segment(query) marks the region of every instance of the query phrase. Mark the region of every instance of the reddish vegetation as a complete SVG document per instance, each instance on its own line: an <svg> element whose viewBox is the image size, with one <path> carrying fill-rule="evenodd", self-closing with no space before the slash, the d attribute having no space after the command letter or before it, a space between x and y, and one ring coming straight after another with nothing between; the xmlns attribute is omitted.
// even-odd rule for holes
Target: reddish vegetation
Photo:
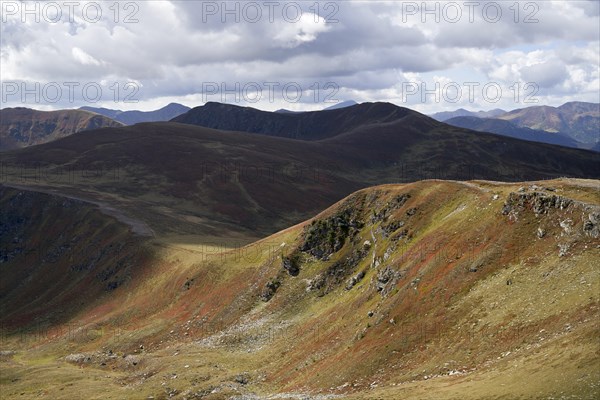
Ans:
<svg viewBox="0 0 600 400"><path fill-rule="evenodd" d="M295 392L334 392L369 397L374 382L398 395L395 383L427 385L446 379L475 375L473 382L485 382L491 376L508 376L513 361L526 362L539 351L571 351L573 341L597 351L597 323L600 302L596 294L600 281L591 261L598 258L600 206L596 181L555 181L517 185L428 181L404 185L388 185L362 190L335 204L310 221L266 239L270 243L286 243L251 260L240 259L234 251L200 259L176 248L154 246L151 240L125 252L134 260L145 253L145 260L128 269L130 279L103 297L103 285L93 278L106 268L102 262L87 274L86 289L76 284L63 287L65 298L89 291L93 294L69 314L89 323L123 326L134 338L120 344L122 351L131 353L143 342L149 360L155 354L173 354L172 345L190 352L202 351L228 359L251 360L252 387ZM561 367L573 382L547 385L547 393L595 394L597 355L586 358L573 351L569 364ZM71 221L86 220L105 228L95 230L103 247L110 246L113 235L128 237L127 230L79 203ZM36 218L43 214L66 218L48 200L31 202ZM42 286L34 281L18 290L31 296ZM262 298L267 283L277 280L278 284L271 298ZM10 202L19 192L3 188L2 202ZM491 383L482 389L485 398L499 392ZM291 273L284 260L298 262L299 274ZM38 315L49 311L41 305L26 305ZM553 374L551 362L534 368ZM331 254L310 253L315 243ZM349 287L348 281L362 271L366 275ZM84 234L84 229L73 224L74 234ZM558 243L568 250L559 256ZM58 299L52 306L65 306Z"/></svg>

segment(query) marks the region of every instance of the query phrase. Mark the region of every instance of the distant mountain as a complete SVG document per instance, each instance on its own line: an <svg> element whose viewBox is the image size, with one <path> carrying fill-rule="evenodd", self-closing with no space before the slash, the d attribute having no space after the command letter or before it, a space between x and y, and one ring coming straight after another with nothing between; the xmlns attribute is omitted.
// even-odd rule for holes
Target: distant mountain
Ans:
<svg viewBox="0 0 600 400"><path fill-rule="evenodd" d="M495 109L487 111L480 111L474 112L461 108L454 111L440 112L431 115L429 116L439 121L444 122L450 119L458 117L465 117L488 118L493 118L506 113L506 111L501 109Z"/></svg>
<svg viewBox="0 0 600 400"><path fill-rule="evenodd" d="M491 118L480 118L479 117L456 117L445 121L445 123L455 126L470 129L481 132L488 132L519 139L558 145L575 148L582 148L581 143L559 133L553 133L540 130L536 130L525 127L520 127L506 120Z"/></svg>
<svg viewBox="0 0 600 400"><path fill-rule="evenodd" d="M118 127L124 124L101 115L82 110L41 111L20 107L15 108L7 108L0 110L0 151L20 148L50 142L73 134L80 131L108 127Z"/></svg>
<svg viewBox="0 0 600 400"><path fill-rule="evenodd" d="M279 109L274 112L276 113L291 114L295 114L303 112L304 111L293 111L285 109Z"/></svg>
<svg viewBox="0 0 600 400"><path fill-rule="evenodd" d="M325 108L322 110L331 110L343 108L359 104L355 101L353 100L349 100L347 101L341 102ZM275 111L275 113L279 113L296 114L306 112L304 111L293 111L285 109L279 109Z"/></svg>
<svg viewBox="0 0 600 400"><path fill-rule="evenodd" d="M356 101L352 100L348 100L333 105L326 108L323 110L331 110L343 108L353 106L358 104Z"/></svg>
<svg viewBox="0 0 600 400"><path fill-rule="evenodd" d="M336 136L368 125L386 123L398 120L412 114L420 114L409 109L396 106L390 103L364 103L337 109L297 113L269 112L247 107L243 107L220 103L209 102L202 106L194 108L186 113L175 118L171 121L222 130L247 132L303 140L319 140Z"/></svg>
<svg viewBox="0 0 600 400"><path fill-rule="evenodd" d="M577 102L569 102L559 107L543 106L534 106L512 111L497 117L500 119L507 120L518 126L550 132L560 132L582 143L594 144L600 141L600 104L595 103Z"/></svg>
<svg viewBox="0 0 600 400"><path fill-rule="evenodd" d="M89 106L81 107L80 109L109 117L126 125L131 125L143 122L158 122L170 120L190 110L189 107L176 103L171 103L166 106L157 110L144 112L135 110L129 111L125 111L103 108L87 107Z"/></svg>

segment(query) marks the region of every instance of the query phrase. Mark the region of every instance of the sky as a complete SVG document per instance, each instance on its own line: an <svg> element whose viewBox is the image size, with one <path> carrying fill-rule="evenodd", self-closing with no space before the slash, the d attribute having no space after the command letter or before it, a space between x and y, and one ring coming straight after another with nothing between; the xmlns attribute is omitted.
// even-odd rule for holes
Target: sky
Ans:
<svg viewBox="0 0 600 400"><path fill-rule="evenodd" d="M192 107L214 100L263 109L316 110L350 99L360 102L385 101L427 113L465 108L470 110L513 109L537 105L558 106L569 101L600 102L600 1L298 1L64 1L26 2L1 0L0 56L1 108L21 106L45 110L90 106L126 110L154 110L174 101Z"/></svg>

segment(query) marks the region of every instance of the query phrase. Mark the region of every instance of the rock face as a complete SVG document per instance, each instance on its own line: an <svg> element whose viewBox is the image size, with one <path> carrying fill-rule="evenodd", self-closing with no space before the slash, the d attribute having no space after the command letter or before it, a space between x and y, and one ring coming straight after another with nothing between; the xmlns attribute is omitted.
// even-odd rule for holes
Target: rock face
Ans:
<svg viewBox="0 0 600 400"><path fill-rule="evenodd" d="M588 219L584 222L583 229L585 234L590 236L596 238L600 237L600 211L593 211L588 214Z"/></svg>
<svg viewBox="0 0 600 400"><path fill-rule="evenodd" d="M292 276L296 276L300 273L299 258L300 258L299 254L295 253L290 256L284 256L282 259L282 265L285 270Z"/></svg>
<svg viewBox="0 0 600 400"><path fill-rule="evenodd" d="M281 283L278 279L273 279L267 283L261 295L261 300L265 302L268 302L275 294L278 288L280 287Z"/></svg>
<svg viewBox="0 0 600 400"><path fill-rule="evenodd" d="M504 215L508 215L512 212L517 213L526 209L531 209L537 215L544 214L548 214L550 209L558 209L562 210L567 208L572 202L572 200L558 195L553 194L549 195L545 193L536 191L531 193L510 193L508 198L505 203L502 212Z"/></svg>
<svg viewBox="0 0 600 400"><path fill-rule="evenodd" d="M396 210L402 207L410 198L410 194L403 194L397 196L393 199L384 205L381 209L377 211L373 211L373 214L371 218L371 223L374 223L383 221L387 221L390 215ZM399 228L401 226L405 223L398 221L396 222L392 222L398 225ZM396 230L392 227L387 229L387 231L391 231Z"/></svg>
<svg viewBox="0 0 600 400"><path fill-rule="evenodd" d="M359 282L364 278L365 274L365 272L364 271L360 271L358 274L349 279L346 286L346 290L350 290Z"/></svg>
<svg viewBox="0 0 600 400"><path fill-rule="evenodd" d="M552 237L557 241L558 257L566 257L572 254L571 250L576 247L578 242L585 236L596 238L600 237L600 206L588 204L549 192L555 192L553 188L541 188L535 185L529 188L531 191L524 187L515 192L510 193L502 209L502 214L507 216L514 221L518 221L521 213L533 212L542 226L537 227L535 234L539 240L544 240L548 237Z"/></svg>
<svg viewBox="0 0 600 400"><path fill-rule="evenodd" d="M325 271L309 281L307 287L307 291L319 291L320 296L327 294L334 289L341 283L346 280L345 290L350 290L365 277L365 272L361 271L350 278L347 278L355 272L356 268L368 253L368 250L367 249L353 250L350 255L339 260L330 265Z"/></svg>
<svg viewBox="0 0 600 400"><path fill-rule="evenodd" d="M377 273L377 278L375 284L377 291L381 292L382 296L385 296L395 284L400 277L400 273L388 266L380 270L378 274Z"/></svg>

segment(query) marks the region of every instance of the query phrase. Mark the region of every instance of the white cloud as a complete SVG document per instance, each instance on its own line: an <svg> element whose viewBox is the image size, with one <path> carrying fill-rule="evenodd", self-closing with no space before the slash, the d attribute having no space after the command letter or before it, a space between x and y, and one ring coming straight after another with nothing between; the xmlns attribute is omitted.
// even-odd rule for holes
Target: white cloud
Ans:
<svg viewBox="0 0 600 400"><path fill-rule="evenodd" d="M101 62L96 59L81 49L75 46L72 50L72 54L76 61L77 61L83 65L101 65Z"/></svg>
<svg viewBox="0 0 600 400"><path fill-rule="evenodd" d="M237 23L229 16L224 23L222 14L206 15L207 2L153 1L136 2L140 10L120 8L117 21L111 2L100 2L103 14L99 21L91 22L81 15L82 2L72 23L65 13L59 23L21 21L21 15L10 16L0 27L0 72L3 81L51 82L55 81L100 82L108 88L113 83L135 82L140 89L137 97L145 104L156 104L163 99L202 102L201 90L210 82L225 83L229 88L251 82L300 83L305 89L315 84L336 83L345 99L349 96L362 101L398 101L401 96L401 83L408 78L418 78L428 83L475 79L482 84L496 82L506 88L513 84L535 81L540 85L540 100L592 98L598 89L598 78L600 23L598 1L537 2L536 23L522 23L528 11L522 1L517 24L511 10L512 2L502 3L503 17L495 24L482 19L481 9L487 3L481 2L473 23L469 22L464 7L462 19L456 24L443 19L437 24L430 14L423 23L418 12L408 18L403 13L402 2L337 2L337 7L325 9L323 2L316 11L312 2L297 2L302 8L302 15L296 23L284 18L281 4L270 21L265 8L259 21L249 22L247 16L240 14ZM425 104L415 101L411 106L425 108L455 105ZM287 108L314 107L306 99ZM138 22L127 23L123 20L132 10ZM276 103L262 100L257 106L271 109ZM471 108L490 108L480 98ZM134 108L140 105L124 103L112 108ZM74 106L63 102L54 106Z"/></svg>
<svg viewBox="0 0 600 400"><path fill-rule="evenodd" d="M289 23L282 20L279 24L279 31L273 38L274 41L281 44L284 48L294 48L304 43L311 42L317 39L318 35L323 32L330 30L330 26L326 25L325 19L317 15L310 13L312 14L303 14L296 23Z"/></svg>

